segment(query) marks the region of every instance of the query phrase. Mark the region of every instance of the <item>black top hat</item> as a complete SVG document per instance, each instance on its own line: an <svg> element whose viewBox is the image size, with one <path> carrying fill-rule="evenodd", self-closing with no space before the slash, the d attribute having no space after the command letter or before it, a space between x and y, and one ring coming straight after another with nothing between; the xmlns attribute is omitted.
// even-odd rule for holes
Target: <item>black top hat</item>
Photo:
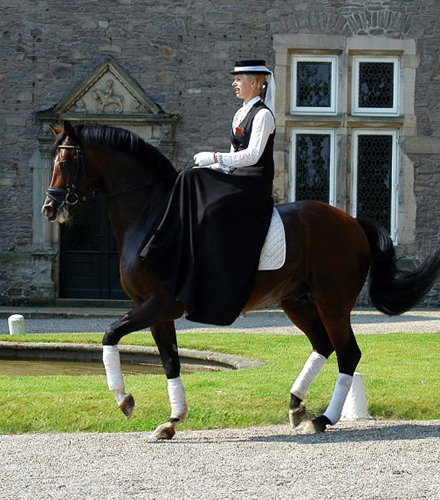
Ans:
<svg viewBox="0 0 440 500"><path fill-rule="evenodd" d="M264 60L244 60L240 61L236 61L234 71L229 72L234 75L237 74L242 74L249 73L253 74L258 73L267 74L271 74L270 70L267 68Z"/></svg>

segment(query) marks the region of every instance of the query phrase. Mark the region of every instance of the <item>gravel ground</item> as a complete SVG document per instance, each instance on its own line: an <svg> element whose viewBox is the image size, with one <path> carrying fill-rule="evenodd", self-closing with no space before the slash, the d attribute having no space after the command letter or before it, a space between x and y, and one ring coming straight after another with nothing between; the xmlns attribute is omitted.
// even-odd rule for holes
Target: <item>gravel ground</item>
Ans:
<svg viewBox="0 0 440 500"><path fill-rule="evenodd" d="M0 311L0 334L8 334L8 328L7 317L11 314L21 314L25 317L26 331L30 333L43 333L62 332L66 333L85 332L104 332L108 325L122 315L125 310L100 310L90 309L85 313L64 309L49 312L39 309L9 309L2 307ZM401 316L388 317L376 311L359 310L352 312L352 319L353 329L356 334L407 332L411 333L440 332L440 311L424 310L412 311ZM288 334L302 334L290 321L281 310L266 310L264 311L251 312L239 317L230 327L216 327L194 323L181 319L176 322L177 332L222 332L226 331L235 332Z"/></svg>
<svg viewBox="0 0 440 500"><path fill-rule="evenodd" d="M11 500L61 499L65 500L104 499L185 499L234 500L238 499L359 500L440 500L440 422L389 422L357 421L340 423L323 435L311 436L292 431L286 426L218 431L181 431L169 442L151 442L146 433L112 434L77 434L1 436L0 441L0 499Z"/></svg>
<svg viewBox="0 0 440 500"><path fill-rule="evenodd" d="M76 500L161 499L234 500L238 499L359 500L440 500L440 421L406 422L360 420L352 422L340 422L322 435L314 436L302 434L301 429L293 431L287 426L215 431L179 431L171 442L152 442L147 433L6 435L0 436L0 500ZM397 318L390 318L372 311L355 311L352 317L354 332L362 334L401 332L440 332L440 311L416 311ZM59 313L49 315L36 311L22 311L26 318L27 332L61 332L102 331L120 312L90 312L85 316ZM293 334L299 333L280 311L265 311L241 316L228 330ZM180 331L196 331L213 332L223 330L180 320L177 326ZM7 333L7 319L1 319L0 333Z"/></svg>

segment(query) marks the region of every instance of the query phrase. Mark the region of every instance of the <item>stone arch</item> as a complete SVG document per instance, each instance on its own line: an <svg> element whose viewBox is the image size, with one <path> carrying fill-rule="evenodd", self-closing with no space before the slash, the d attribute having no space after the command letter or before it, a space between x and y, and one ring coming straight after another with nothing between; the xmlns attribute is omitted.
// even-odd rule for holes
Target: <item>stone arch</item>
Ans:
<svg viewBox="0 0 440 500"><path fill-rule="evenodd" d="M290 32L298 33L303 31L313 29L315 33L317 29L324 34L329 34L331 33L348 36L357 35L382 35L395 37L406 36L410 32L412 25L412 19L410 15L387 9L378 11L369 9L363 7L358 9L353 8L352 12L345 14L336 14L323 11L313 11L295 12L287 18L287 25Z"/></svg>

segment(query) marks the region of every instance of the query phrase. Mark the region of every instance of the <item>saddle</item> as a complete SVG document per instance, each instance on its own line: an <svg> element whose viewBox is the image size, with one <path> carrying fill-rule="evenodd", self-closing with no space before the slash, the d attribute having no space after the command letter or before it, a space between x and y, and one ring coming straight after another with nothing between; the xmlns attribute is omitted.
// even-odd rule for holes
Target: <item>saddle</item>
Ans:
<svg viewBox="0 0 440 500"><path fill-rule="evenodd" d="M286 243L284 226L282 220L276 207L274 207L269 229L260 256L258 270L263 271L267 271L280 269L284 265L286 257Z"/></svg>

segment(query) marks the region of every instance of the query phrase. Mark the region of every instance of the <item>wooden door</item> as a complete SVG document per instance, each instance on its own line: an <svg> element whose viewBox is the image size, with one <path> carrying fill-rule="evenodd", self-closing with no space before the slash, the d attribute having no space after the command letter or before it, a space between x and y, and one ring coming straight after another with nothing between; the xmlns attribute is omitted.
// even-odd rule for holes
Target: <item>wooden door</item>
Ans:
<svg viewBox="0 0 440 500"><path fill-rule="evenodd" d="M75 209L75 213L72 221L61 226L60 271L60 298L109 299L128 299L120 286L118 265L119 259L115 241L107 214L105 204L102 198L97 198L84 203Z"/></svg>

